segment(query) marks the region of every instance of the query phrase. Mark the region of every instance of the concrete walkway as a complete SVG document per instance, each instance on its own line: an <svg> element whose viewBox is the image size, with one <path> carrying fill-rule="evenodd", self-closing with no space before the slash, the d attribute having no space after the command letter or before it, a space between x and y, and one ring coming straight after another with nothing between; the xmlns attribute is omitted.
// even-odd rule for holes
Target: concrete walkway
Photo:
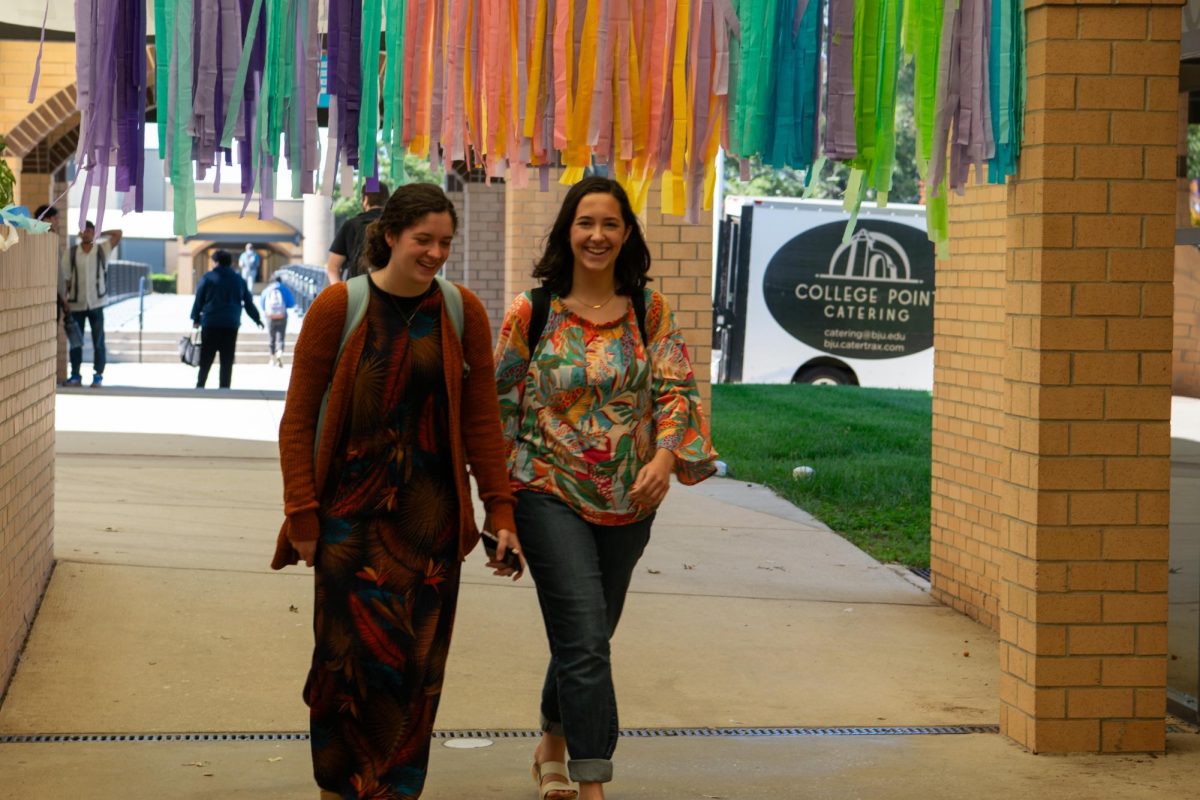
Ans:
<svg viewBox="0 0 1200 800"><path fill-rule="evenodd" d="M718 478L694 488L674 487L661 511L650 547L638 568L614 650L623 727L653 729L879 727L869 736L663 736L622 738L612 800L702 798L1013 798L1145 798L1193 794L1200 769L1200 735L1171 733L1167 757L1032 757L995 734L897 735L900 727L996 724L998 650L992 632L937 604L902 571L879 564L804 514L758 487ZM299 697L311 648L311 575L301 568L272 573L267 566L280 520L280 482L273 439L282 402L244 397L131 397L76 392L59 395L56 542L58 565L0 716L0 735L292 733L306 732L306 711ZM435 741L427 798L535 798L526 770L533 739L488 734L532 729L546 651L532 583L494 579L477 552L467 563L438 729L465 733ZM0 798L181 798L316 798L305 741L263 740L0 743Z"/></svg>

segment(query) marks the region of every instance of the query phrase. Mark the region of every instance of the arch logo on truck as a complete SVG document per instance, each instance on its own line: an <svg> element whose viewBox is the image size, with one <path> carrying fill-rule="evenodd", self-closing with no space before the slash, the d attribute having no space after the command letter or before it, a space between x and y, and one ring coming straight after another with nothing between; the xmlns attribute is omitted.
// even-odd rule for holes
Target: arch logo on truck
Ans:
<svg viewBox="0 0 1200 800"><path fill-rule="evenodd" d="M715 313L718 334L713 345L722 351L718 376L722 381L851 383L902 388L931 388L932 382L934 287L934 252L925 235L923 209L916 207L863 208L850 240L843 241L848 219L839 204L822 201L770 201L745 204L737 215L726 214L719 243Z"/></svg>

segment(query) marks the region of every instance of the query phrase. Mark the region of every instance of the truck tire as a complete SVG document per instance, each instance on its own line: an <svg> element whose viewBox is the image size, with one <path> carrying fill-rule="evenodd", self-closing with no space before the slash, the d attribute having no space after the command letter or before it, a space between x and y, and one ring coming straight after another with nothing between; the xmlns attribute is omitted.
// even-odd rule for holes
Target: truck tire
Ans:
<svg viewBox="0 0 1200 800"><path fill-rule="evenodd" d="M852 385L856 383L846 371L831 366L815 366L801 370L793 382L814 385Z"/></svg>

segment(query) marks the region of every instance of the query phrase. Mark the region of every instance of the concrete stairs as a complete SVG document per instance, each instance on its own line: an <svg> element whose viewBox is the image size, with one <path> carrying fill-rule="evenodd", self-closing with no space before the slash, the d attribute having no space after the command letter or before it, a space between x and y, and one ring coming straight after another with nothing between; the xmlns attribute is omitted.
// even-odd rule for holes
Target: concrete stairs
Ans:
<svg viewBox="0 0 1200 800"><path fill-rule="evenodd" d="M141 354L140 363L179 363L178 340L186 332L181 330L176 332L144 331L141 335ZM139 334L135 331L106 331L107 360L111 363L139 363ZM269 352L269 337L266 331L243 331L239 332L234 362L243 363L266 363ZM83 362L85 366L92 364L93 356L90 330L84 330ZM286 340L284 363L289 365L297 334L289 330Z"/></svg>

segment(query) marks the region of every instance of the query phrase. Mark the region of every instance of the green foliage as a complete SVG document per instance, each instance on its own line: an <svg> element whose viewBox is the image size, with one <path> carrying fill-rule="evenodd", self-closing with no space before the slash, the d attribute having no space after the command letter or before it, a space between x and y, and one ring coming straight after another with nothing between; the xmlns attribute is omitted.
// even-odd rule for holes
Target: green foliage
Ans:
<svg viewBox="0 0 1200 800"><path fill-rule="evenodd" d="M14 202L13 190L15 185L15 176L6 162L0 157L0 208L4 208ZM0 155L2 155L6 145L4 137L0 136Z"/></svg>
<svg viewBox="0 0 1200 800"><path fill-rule="evenodd" d="M177 289L177 276L173 274L164 274L154 273L150 275L153 293L176 293Z"/></svg>
<svg viewBox="0 0 1200 800"><path fill-rule="evenodd" d="M404 158L404 168L407 178L407 183L430 183L442 186L444 181L444 174L440 167L436 167L427 160L405 153ZM335 219L335 229L340 227L346 220L362 211L361 194L363 180L360 176L356 181L354 193L348 197L341 196L339 187L335 184L333 196L334 200L332 208ZM386 176L390 170L390 154L385 150L380 150L378 158L380 176Z"/></svg>
<svg viewBox="0 0 1200 800"><path fill-rule="evenodd" d="M914 67L909 63L902 66L899 74L895 124L896 136L896 162L889 202L902 203L919 203L921 196L921 183L915 156L915 128L913 107ZM805 171L788 168L776 169L755 158L751 160L751 180L743 182L739 178L739 166L735 159L727 159L725 163L726 193L737 195L785 197L801 197L804 193ZM824 199L843 199L850 168L840 163L834 163L816 178L819 187L812 196ZM865 199L873 201L876 193L869 189Z"/></svg>
<svg viewBox="0 0 1200 800"><path fill-rule="evenodd" d="M712 386L712 433L715 446L735 478L763 484L817 518L880 561L923 567L930 563L931 395L926 392L804 385L721 385ZM816 473L805 481L792 478L792 469L800 465L812 466Z"/></svg>
<svg viewBox="0 0 1200 800"><path fill-rule="evenodd" d="M1187 132L1188 151L1187 158L1187 176L1190 178L1200 178L1200 125L1188 125Z"/></svg>

